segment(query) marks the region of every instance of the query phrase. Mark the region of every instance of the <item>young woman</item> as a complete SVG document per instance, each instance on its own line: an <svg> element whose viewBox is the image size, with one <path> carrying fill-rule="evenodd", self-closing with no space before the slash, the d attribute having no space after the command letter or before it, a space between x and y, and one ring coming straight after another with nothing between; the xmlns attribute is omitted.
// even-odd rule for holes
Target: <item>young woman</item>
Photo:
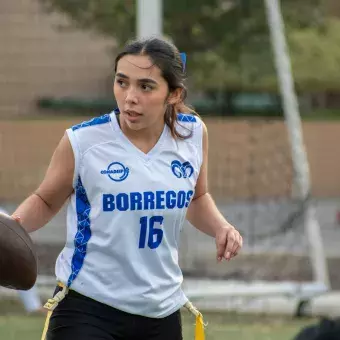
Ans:
<svg viewBox="0 0 340 340"><path fill-rule="evenodd" d="M47 340L80 339L84 340L99 339L177 340L182 338L180 310L188 301L181 288L182 274L178 264L178 246L180 233L185 217L199 230L216 239L217 260L229 260L238 253L242 245L242 238L237 230L224 219L208 192L207 180L208 156L208 137L205 125L184 103L186 95L184 64L176 47L164 40L154 38L148 40L131 42L116 58L113 91L119 110L69 128L54 153L45 178L35 193L20 205L12 217L19 218L28 233L41 228L57 213L64 203L68 199L67 232L67 242L56 262L56 274L59 284L54 298L46 306L53 311L47 331Z"/></svg>

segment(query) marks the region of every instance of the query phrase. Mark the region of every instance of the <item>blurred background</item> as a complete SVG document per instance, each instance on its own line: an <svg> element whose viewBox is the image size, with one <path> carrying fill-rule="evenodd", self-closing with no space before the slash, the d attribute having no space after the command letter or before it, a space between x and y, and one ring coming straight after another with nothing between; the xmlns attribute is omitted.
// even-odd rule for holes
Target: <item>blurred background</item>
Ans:
<svg viewBox="0 0 340 340"><path fill-rule="evenodd" d="M183 287L194 303L207 312L208 339L292 339L308 324L318 325L321 316L332 322L340 313L340 160L336 150L340 136L340 4L338 0L101 0L0 0L0 206L11 213L21 201L36 189L43 177L54 149L66 129L75 124L112 111L116 107L112 92L114 59L118 51L131 38L157 34L172 40L187 57L187 85L189 89L188 101L202 117L208 128L210 138L209 175L210 191L224 215L240 230L244 238L244 250L234 261L216 265L214 240L202 235L188 224L183 229L180 262L185 278ZM44 299L53 293L55 260L65 242L65 209L45 227L32 235L39 253L39 278L37 284L39 296ZM0 339L37 339L44 321L41 316L24 316L15 292L0 288ZM193 338L193 319L184 314L184 339ZM303 314L309 317L295 319Z"/></svg>

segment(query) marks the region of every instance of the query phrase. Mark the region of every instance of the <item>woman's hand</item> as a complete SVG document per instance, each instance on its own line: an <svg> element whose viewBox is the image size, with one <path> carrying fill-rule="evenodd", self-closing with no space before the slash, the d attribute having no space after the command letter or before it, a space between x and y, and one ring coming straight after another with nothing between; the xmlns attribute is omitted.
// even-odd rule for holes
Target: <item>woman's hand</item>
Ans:
<svg viewBox="0 0 340 340"><path fill-rule="evenodd" d="M229 261L229 260L237 255L241 248L243 243L242 237L238 231L231 225L227 225L218 229L216 233L215 238L217 253L217 259L219 263L224 258Z"/></svg>

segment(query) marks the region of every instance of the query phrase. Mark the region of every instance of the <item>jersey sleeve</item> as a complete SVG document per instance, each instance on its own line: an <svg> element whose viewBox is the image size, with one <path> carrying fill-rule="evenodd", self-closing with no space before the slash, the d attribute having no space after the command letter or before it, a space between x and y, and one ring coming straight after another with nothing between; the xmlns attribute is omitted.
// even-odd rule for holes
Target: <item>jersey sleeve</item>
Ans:
<svg viewBox="0 0 340 340"><path fill-rule="evenodd" d="M184 136L189 136L185 140L185 142L193 144L195 147L198 159L199 166L201 166L203 161L203 123L199 116L190 114L184 114L180 113L182 114L178 114L176 125L176 130Z"/></svg>

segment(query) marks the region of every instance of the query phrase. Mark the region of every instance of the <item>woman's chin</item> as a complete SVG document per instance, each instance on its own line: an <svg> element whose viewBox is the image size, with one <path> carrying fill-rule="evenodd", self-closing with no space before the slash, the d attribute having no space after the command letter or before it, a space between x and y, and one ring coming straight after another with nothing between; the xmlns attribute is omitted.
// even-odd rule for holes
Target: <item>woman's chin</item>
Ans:
<svg viewBox="0 0 340 340"><path fill-rule="evenodd" d="M143 127L143 125L141 121L140 117L124 117L125 123L126 126L130 129L136 131L141 130Z"/></svg>

